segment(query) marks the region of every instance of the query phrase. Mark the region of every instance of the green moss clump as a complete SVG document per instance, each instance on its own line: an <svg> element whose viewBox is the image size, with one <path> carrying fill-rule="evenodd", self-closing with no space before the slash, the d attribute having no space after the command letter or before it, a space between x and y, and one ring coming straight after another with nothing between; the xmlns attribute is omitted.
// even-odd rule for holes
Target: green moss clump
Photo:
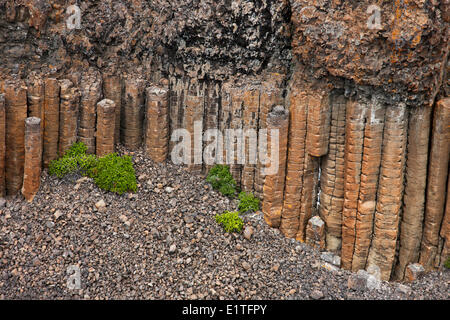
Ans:
<svg viewBox="0 0 450 320"><path fill-rule="evenodd" d="M221 224L225 232L231 233L234 232L241 232L244 224L243 220L239 217L239 213L235 212L225 211L223 214L217 215L215 217L217 223Z"/></svg>
<svg viewBox="0 0 450 320"><path fill-rule="evenodd" d="M125 156L121 157L114 153L98 159L95 155L90 155L86 154L87 148L82 142L74 144L60 159L52 161L49 166L49 174L62 178L66 175L72 173L76 173L93 178L97 186L105 190L122 194L128 191L136 192L137 188L137 184L134 167L130 156Z"/></svg>
<svg viewBox="0 0 450 320"><path fill-rule="evenodd" d="M96 167L91 170L95 183L101 188L108 191L115 192L122 195L124 192L131 191L135 192L137 189L137 184L135 172L130 155L121 157L116 154L118 153L112 153L98 159Z"/></svg>
<svg viewBox="0 0 450 320"><path fill-rule="evenodd" d="M444 266L446 269L450 269L450 257L448 257L445 262L444 265Z"/></svg>
<svg viewBox="0 0 450 320"><path fill-rule="evenodd" d="M236 193L236 183L231 174L228 166L224 165L220 165L218 164L211 168L206 179L208 183L211 183L212 187L220 192L224 195L229 197L234 198Z"/></svg>
<svg viewBox="0 0 450 320"><path fill-rule="evenodd" d="M255 212L259 210L260 208L260 200L257 198L251 193L247 193L243 191L239 194L239 202L238 207L239 213Z"/></svg>

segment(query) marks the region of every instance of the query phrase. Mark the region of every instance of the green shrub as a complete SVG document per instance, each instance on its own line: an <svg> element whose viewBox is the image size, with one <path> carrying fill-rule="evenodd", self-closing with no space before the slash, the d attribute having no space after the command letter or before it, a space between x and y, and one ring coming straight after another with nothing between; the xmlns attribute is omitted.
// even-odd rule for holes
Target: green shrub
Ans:
<svg viewBox="0 0 450 320"><path fill-rule="evenodd" d="M49 166L49 174L62 178L66 175L72 173L79 173L84 176L88 176L94 179L97 186L105 190L115 192L122 194L128 191L137 191L137 185L134 168L130 156L121 157L114 153L98 159L95 155L86 154L87 148L83 143L75 143L65 154L64 156L59 159L52 161Z"/></svg>
<svg viewBox="0 0 450 320"><path fill-rule="evenodd" d="M444 267L448 269L450 269L450 257L448 257L444 264Z"/></svg>
<svg viewBox="0 0 450 320"><path fill-rule="evenodd" d="M122 194L127 191L131 191L135 192L137 189L137 185L134 167L130 156L119 157L116 152L105 156L97 160L97 164L96 167L90 170L97 186L105 190Z"/></svg>
<svg viewBox="0 0 450 320"><path fill-rule="evenodd" d="M258 211L260 207L260 200L257 198L251 193L247 193L243 191L239 195L239 202L238 207L239 213L254 212Z"/></svg>
<svg viewBox="0 0 450 320"><path fill-rule="evenodd" d="M51 175L55 175L59 178L63 178L65 175L78 172L84 175L89 175L89 171L96 165L97 158L93 155L86 155L87 148L82 142L76 143L69 148L64 155L64 156L59 159L51 161L49 165L49 172Z"/></svg>
<svg viewBox="0 0 450 320"><path fill-rule="evenodd" d="M230 197L234 197L236 193L236 183L231 174L228 166L224 165L214 165L209 172L206 181L211 184L213 188L220 191L224 195Z"/></svg>
<svg viewBox="0 0 450 320"><path fill-rule="evenodd" d="M221 224L225 232L231 233L232 232L241 232L244 224L243 220L239 217L239 213L235 212L225 211L224 213L220 215L218 213L215 217L217 223Z"/></svg>

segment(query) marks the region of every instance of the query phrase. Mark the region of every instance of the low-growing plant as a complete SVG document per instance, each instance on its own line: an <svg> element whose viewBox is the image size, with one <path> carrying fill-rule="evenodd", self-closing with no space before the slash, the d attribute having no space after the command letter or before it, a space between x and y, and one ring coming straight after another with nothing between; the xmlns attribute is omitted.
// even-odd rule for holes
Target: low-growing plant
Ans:
<svg viewBox="0 0 450 320"><path fill-rule="evenodd" d="M444 263L444 267L447 269L450 269L450 256L449 256Z"/></svg>
<svg viewBox="0 0 450 320"><path fill-rule="evenodd" d="M234 212L226 211L222 214L217 214L215 217L217 223L221 224L225 232L231 233L234 232L241 232L243 227L244 223L238 212Z"/></svg>
<svg viewBox="0 0 450 320"><path fill-rule="evenodd" d="M137 189L137 185L134 167L130 156L119 157L115 152L99 159L94 155L86 154L87 148L84 143L76 143L59 159L52 161L49 166L49 174L62 178L66 175L72 173L76 173L93 178L97 186L105 190L122 194L127 191L131 191L135 192Z"/></svg>
<svg viewBox="0 0 450 320"><path fill-rule="evenodd" d="M211 168L206 179L208 183L211 183L212 187L220 192L224 195L233 198L236 193L236 183L231 174L228 165L223 165L217 164Z"/></svg>
<svg viewBox="0 0 450 320"><path fill-rule="evenodd" d="M89 171L96 166L97 159L95 155L86 155L87 148L83 143L79 142L71 146L61 158L51 161L49 165L49 172L51 175L55 175L59 178L63 178L65 175L78 172L83 175L89 175Z"/></svg>
<svg viewBox="0 0 450 320"><path fill-rule="evenodd" d="M242 191L239 195L239 202L238 207L239 213L255 212L259 210L260 206L260 200L257 198L251 193L249 193Z"/></svg>
<svg viewBox="0 0 450 320"><path fill-rule="evenodd" d="M116 154L118 153L112 153L98 159L95 168L91 169L91 172L95 182L100 188L121 194L128 191L133 191L134 193L137 189L137 185L135 172L130 155L121 157Z"/></svg>

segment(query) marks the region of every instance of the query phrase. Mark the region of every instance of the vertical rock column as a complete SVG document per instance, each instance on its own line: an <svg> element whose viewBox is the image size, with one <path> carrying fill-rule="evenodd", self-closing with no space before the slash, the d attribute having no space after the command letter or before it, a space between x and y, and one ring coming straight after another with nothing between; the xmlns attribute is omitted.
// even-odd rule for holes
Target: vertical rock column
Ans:
<svg viewBox="0 0 450 320"><path fill-rule="evenodd" d="M58 155L59 120L59 97L60 89L58 80L54 78L49 78L45 80L44 109L44 127L43 150L43 165L47 168L51 161L57 159Z"/></svg>
<svg viewBox="0 0 450 320"><path fill-rule="evenodd" d="M305 151L307 115L307 107L304 99L302 99L300 90L295 89L290 92L290 119L287 163L283 209L280 230L284 235L290 238L295 238L299 229L300 211L301 198L303 185L303 178L305 159Z"/></svg>
<svg viewBox="0 0 450 320"><path fill-rule="evenodd" d="M445 198L445 194L449 164L450 146L450 98L446 98L437 102L434 109L430 157L428 171L428 179L426 201L423 235L419 262L423 265L426 271L432 270L438 266L439 255L438 254L439 232L444 213Z"/></svg>
<svg viewBox="0 0 450 320"><path fill-rule="evenodd" d="M156 87L150 87L146 89L146 111L145 146L146 152L154 162L163 162L167 159L169 138L169 120L168 116L169 106L169 92L166 88Z"/></svg>
<svg viewBox="0 0 450 320"><path fill-rule="evenodd" d="M25 120L25 149L24 174L22 192L23 195L28 202L32 202L39 189L42 161L41 126L40 127L41 118L30 117Z"/></svg>
<svg viewBox="0 0 450 320"><path fill-rule="evenodd" d="M60 86L60 103L59 128L60 126L59 135L59 142L58 147L60 156L63 156L68 149L77 141L78 118L79 102L79 93L70 80L64 79L59 82Z"/></svg>
<svg viewBox="0 0 450 320"><path fill-rule="evenodd" d="M184 92L184 87L182 79L178 79L174 77L169 78L170 92L170 110L169 114L170 122L170 136L176 130L182 128L183 122L183 114L184 110L183 106ZM173 147L176 143L170 140L169 145L169 152L172 152Z"/></svg>
<svg viewBox="0 0 450 320"><path fill-rule="evenodd" d="M6 124L5 101L5 96L2 92L0 95L0 197L4 197L6 195L5 180L5 166L6 144Z"/></svg>
<svg viewBox="0 0 450 320"><path fill-rule="evenodd" d="M96 138L96 156L101 157L114 152L115 147L114 140L116 112L115 111L116 107L114 101L108 99L104 99L97 103L97 115Z"/></svg>
<svg viewBox="0 0 450 320"><path fill-rule="evenodd" d="M283 105L284 101L281 88L272 79L276 79L282 77L282 75L276 74L271 74L271 76L267 81L263 81L260 94L260 103L258 119L258 144L259 156L255 174L254 193L256 197L261 198L263 197L263 188L265 177L262 173L266 159L263 157L267 152L267 145L266 137L262 133L264 129L267 129L267 116L274 105Z"/></svg>
<svg viewBox="0 0 450 320"><path fill-rule="evenodd" d="M273 158L271 153L277 151L272 148L278 144L278 163L271 163L267 164L265 169L268 169L268 167L275 166L275 173L269 172L266 176L263 191L264 197L262 206L262 210L264 214L264 219L269 226L278 228L281 223L281 219L283 203L283 195L284 191L287 151L287 146L289 123L289 112L281 106L275 106L269 115L267 120L268 136L268 151L270 155L269 158ZM272 130L278 130L278 136L276 133ZM278 141L274 140L278 138Z"/></svg>
<svg viewBox="0 0 450 320"><path fill-rule="evenodd" d="M120 142L120 129L121 113L122 91L122 85L121 78L119 75L107 73L108 74L103 74L103 97L113 101L115 106L115 123L114 128L115 126L114 137L114 143Z"/></svg>
<svg viewBox="0 0 450 320"><path fill-rule="evenodd" d="M344 188L344 202L342 218L342 235L341 266L345 269L351 269L356 233L356 222L360 184L361 184L361 174L364 132L365 124L364 120L366 108L365 100L350 100L347 105L345 143Z"/></svg>
<svg viewBox="0 0 450 320"><path fill-rule="evenodd" d="M185 96L184 122L185 128L191 135L191 163L188 167L191 172L196 173L201 173L202 169L203 149L202 135L204 104L204 84L191 79Z"/></svg>
<svg viewBox="0 0 450 320"><path fill-rule="evenodd" d="M440 262L440 266L443 266L446 261L446 260L450 258L450 174L448 175L447 192L446 209L441 228L440 235L443 239L443 248L441 253Z"/></svg>
<svg viewBox="0 0 450 320"><path fill-rule="evenodd" d="M45 115L44 104L44 98L45 92L44 83L41 78L35 77L29 79L27 86L28 117L36 117L41 119L40 123L41 129L41 138L43 138L44 128L44 119ZM41 145L43 142L41 140Z"/></svg>
<svg viewBox="0 0 450 320"><path fill-rule="evenodd" d="M300 210L299 221L299 226L298 231L295 239L302 242L306 242L306 230L308 222L316 213L316 208L318 192L318 186L319 158L306 154L305 159L303 171L303 186L301 190Z"/></svg>
<svg viewBox="0 0 450 320"><path fill-rule="evenodd" d="M249 192L253 192L253 188L255 179L255 170L258 157L258 121L260 93L259 85L251 85L247 87L244 93L243 102L244 105L243 110L243 135L242 139L245 162L242 167L241 186L242 190Z"/></svg>
<svg viewBox="0 0 450 320"><path fill-rule="evenodd" d="M6 116L6 161L5 166L6 170L5 177L6 191L7 195L14 195L20 192L23 181L25 146L24 142L25 134L25 120L27 116L27 102L26 87L20 82L6 82L5 94Z"/></svg>
<svg viewBox="0 0 450 320"><path fill-rule="evenodd" d="M403 281L406 265L417 262L419 257L420 245L422 238L423 219L424 215L426 186L428 159L431 112L432 108L425 106L421 107L409 108L410 115L409 120L408 139L406 169L405 178L405 188L402 211L403 211L400 229L400 245L398 259L398 263L395 269L395 279Z"/></svg>
<svg viewBox="0 0 450 320"><path fill-rule="evenodd" d="M308 109L307 142L306 146L308 154L312 156L318 157L326 155L328 151L330 128L330 114L329 94L325 89L319 90L313 89L315 90L308 90L309 97L308 100Z"/></svg>
<svg viewBox="0 0 450 320"><path fill-rule="evenodd" d="M79 111L80 111L78 135L78 140L87 146L87 152L94 155L96 150L95 145L95 137L96 115L96 105L101 97L101 78L97 72L89 71L83 75L81 86L81 99Z"/></svg>
<svg viewBox="0 0 450 320"><path fill-rule="evenodd" d="M128 77L124 82L125 88L122 105L123 107L121 125L121 140L125 147L132 150L136 150L141 146L143 139L143 122L144 118L145 80Z"/></svg>
<svg viewBox="0 0 450 320"><path fill-rule="evenodd" d="M360 186L359 193L355 231L355 243L352 261L352 270L355 272L365 268L371 242L373 230L373 223L376 205L377 192L382 150L383 134L385 111L385 107L374 94L369 105L364 133L363 151Z"/></svg>
<svg viewBox="0 0 450 320"><path fill-rule="evenodd" d="M404 167L406 158L407 124L406 104L400 104L397 106L387 106L386 113L383 140L382 156L374 226L374 232L367 262L367 269L373 267L379 267L381 274L381 279L388 281L390 278L394 263L402 202L404 185Z"/></svg>
<svg viewBox="0 0 450 320"><path fill-rule="evenodd" d="M326 227L326 246L328 251L335 251L339 250L341 246L342 226L342 215L344 199L344 163L345 135L346 99L342 94L335 93L330 97L331 109L331 124L329 146L329 152L322 160L321 165L320 192L320 217L324 220Z"/></svg>
<svg viewBox="0 0 450 320"><path fill-rule="evenodd" d="M211 129L219 129L219 122L220 100L220 95L221 89L219 83L209 82L206 89L205 103L204 118L204 131ZM205 162L205 169L207 173L211 169L212 165L207 165ZM219 141L216 141L216 152L219 150L217 149ZM204 149L207 148L205 144ZM216 158L217 160L217 153Z"/></svg>

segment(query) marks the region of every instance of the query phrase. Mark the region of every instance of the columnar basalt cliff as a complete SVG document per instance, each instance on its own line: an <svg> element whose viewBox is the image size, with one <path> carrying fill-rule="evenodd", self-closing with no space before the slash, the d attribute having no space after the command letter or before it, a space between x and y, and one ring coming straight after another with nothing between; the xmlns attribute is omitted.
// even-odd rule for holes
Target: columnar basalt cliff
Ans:
<svg viewBox="0 0 450 320"><path fill-rule="evenodd" d="M448 1L406 0L402 1L212 0L140 1L124 0L86 1L62 0L0 0L0 195L12 196L24 190L30 200L39 183L24 176L38 149L30 146L42 140L42 164L45 168L75 141L86 143L89 152L101 155L114 151L114 143L121 143L131 151L144 147L150 158L157 162L169 161L177 142L170 139L177 128L190 132L188 167L193 173L206 173L214 163L207 163L207 132L214 128L220 132L214 157L217 163L228 163L239 188L263 198L262 210L267 223L289 237L340 254L343 269L379 271L382 279L413 280L420 273L442 267L450 252L449 203L450 104L448 71L450 5ZM277 172L266 172L273 152L278 152ZM25 126L26 117L40 117L40 133L35 127ZM258 161L249 157L252 150L258 150ZM237 162L244 155L245 163Z"/></svg>

